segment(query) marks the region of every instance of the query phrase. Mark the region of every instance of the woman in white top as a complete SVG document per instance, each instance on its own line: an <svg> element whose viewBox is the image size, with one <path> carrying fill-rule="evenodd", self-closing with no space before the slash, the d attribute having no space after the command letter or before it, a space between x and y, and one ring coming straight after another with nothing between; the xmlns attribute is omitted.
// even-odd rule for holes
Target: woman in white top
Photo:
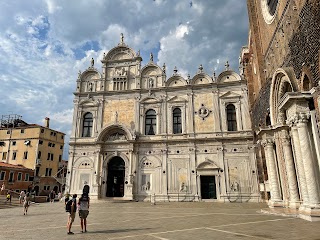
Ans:
<svg viewBox="0 0 320 240"><path fill-rule="evenodd" d="M87 232L87 220L86 220L89 213L89 207L90 199L87 193L83 193L81 197L80 197L78 202L79 210L79 216L81 220L81 227L82 231L80 232Z"/></svg>
<svg viewBox="0 0 320 240"><path fill-rule="evenodd" d="M24 206L24 215L27 215L28 209L29 205L30 207L31 200L29 192L24 196L23 208Z"/></svg>

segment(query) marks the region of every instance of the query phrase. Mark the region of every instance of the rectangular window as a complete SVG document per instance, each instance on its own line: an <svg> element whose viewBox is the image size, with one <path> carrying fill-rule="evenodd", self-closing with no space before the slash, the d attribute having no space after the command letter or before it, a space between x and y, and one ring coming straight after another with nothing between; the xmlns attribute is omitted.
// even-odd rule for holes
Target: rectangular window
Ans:
<svg viewBox="0 0 320 240"><path fill-rule="evenodd" d="M38 151L38 154L37 159L41 159L41 151Z"/></svg>
<svg viewBox="0 0 320 240"><path fill-rule="evenodd" d="M60 145L60 149L63 149L63 145Z"/></svg>
<svg viewBox="0 0 320 240"><path fill-rule="evenodd" d="M56 136L56 133L54 131L54 136Z"/></svg>
<svg viewBox="0 0 320 240"><path fill-rule="evenodd" d="M26 151L25 150L23 159L26 159L24 160L28 159L28 151Z"/></svg>
<svg viewBox="0 0 320 240"><path fill-rule="evenodd" d="M53 132L51 132L50 134L52 137L53 133Z"/></svg>
<svg viewBox="0 0 320 240"><path fill-rule="evenodd" d="M47 160L49 160L53 161L54 156L53 153L48 153Z"/></svg>
<svg viewBox="0 0 320 240"><path fill-rule="evenodd" d="M36 167L36 176L39 176L40 167Z"/></svg>
<svg viewBox="0 0 320 240"><path fill-rule="evenodd" d="M15 150L12 154L12 160L16 160L16 158L17 152Z"/></svg>
<svg viewBox="0 0 320 240"><path fill-rule="evenodd" d="M0 180L5 180L5 176L6 172L5 171L1 171L0 176Z"/></svg>
<svg viewBox="0 0 320 240"><path fill-rule="evenodd" d="M62 159L62 155L59 155L59 161L60 163Z"/></svg>
<svg viewBox="0 0 320 240"><path fill-rule="evenodd" d="M6 160L7 158L7 152L3 152L2 159L2 160Z"/></svg>
<svg viewBox="0 0 320 240"><path fill-rule="evenodd" d="M52 143L52 147L55 147L55 145L56 144Z"/></svg>
<svg viewBox="0 0 320 240"><path fill-rule="evenodd" d="M50 186L44 186L44 190L50 190Z"/></svg>
<svg viewBox="0 0 320 240"><path fill-rule="evenodd" d="M43 144L43 140L39 140L39 145L42 145Z"/></svg>
<svg viewBox="0 0 320 240"><path fill-rule="evenodd" d="M52 145L51 141L50 143L49 141L48 146L51 147Z"/></svg>
<svg viewBox="0 0 320 240"><path fill-rule="evenodd" d="M44 129L41 129L41 133L44 133Z"/></svg>
<svg viewBox="0 0 320 240"><path fill-rule="evenodd" d="M9 182L13 182L14 180L14 172L10 172L9 175L8 183Z"/></svg>
<svg viewBox="0 0 320 240"><path fill-rule="evenodd" d="M65 136L61 135L61 139L64 139L64 137Z"/></svg>
<svg viewBox="0 0 320 240"><path fill-rule="evenodd" d="M25 175L25 180L23 181L29 181L29 174L27 172Z"/></svg>
<svg viewBox="0 0 320 240"><path fill-rule="evenodd" d="M10 134L10 130L7 130L7 134Z"/></svg>
<svg viewBox="0 0 320 240"><path fill-rule="evenodd" d="M20 181L22 180L22 173L20 171L18 174L17 180Z"/></svg>
<svg viewBox="0 0 320 240"><path fill-rule="evenodd" d="M12 146L16 146L16 141L12 141Z"/></svg>
<svg viewBox="0 0 320 240"><path fill-rule="evenodd" d="M45 176L51 176L52 170L52 168L46 168L46 171Z"/></svg>
<svg viewBox="0 0 320 240"><path fill-rule="evenodd" d="M20 131L21 133L25 133L25 129L21 129Z"/></svg>

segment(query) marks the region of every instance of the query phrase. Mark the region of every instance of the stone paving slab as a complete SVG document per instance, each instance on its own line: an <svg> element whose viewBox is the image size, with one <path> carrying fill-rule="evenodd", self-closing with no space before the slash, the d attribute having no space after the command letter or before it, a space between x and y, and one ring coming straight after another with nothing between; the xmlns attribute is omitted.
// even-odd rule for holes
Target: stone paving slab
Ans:
<svg viewBox="0 0 320 240"><path fill-rule="evenodd" d="M239 204L235 203L160 203L154 204L138 202L117 202L97 201L91 203L90 212L88 219L88 233L80 233L80 219L76 217L72 230L76 234L72 235L66 235L66 228L67 214L64 209L64 202L32 204L28 215L24 216L22 207L0 209L1 228L0 239L79 239L134 239L153 240L160 239L164 240L209 239L290 239L305 239L312 240L320 239L319 228L319 222L309 222L298 218L261 214L259 209L266 208L266 204L244 203Z"/></svg>

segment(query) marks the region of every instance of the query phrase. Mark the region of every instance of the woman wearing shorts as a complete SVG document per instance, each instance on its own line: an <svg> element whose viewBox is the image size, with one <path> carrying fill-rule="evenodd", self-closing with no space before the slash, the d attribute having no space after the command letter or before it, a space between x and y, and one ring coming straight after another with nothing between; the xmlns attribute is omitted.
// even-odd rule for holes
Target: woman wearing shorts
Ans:
<svg viewBox="0 0 320 240"><path fill-rule="evenodd" d="M86 220L89 213L89 205L90 199L87 193L83 193L81 197L80 197L78 202L79 210L79 215L81 222L81 232L87 232L87 220Z"/></svg>
<svg viewBox="0 0 320 240"><path fill-rule="evenodd" d="M27 215L28 207L29 207L31 198L30 199L29 191L24 197L23 208L24 206L24 215Z"/></svg>

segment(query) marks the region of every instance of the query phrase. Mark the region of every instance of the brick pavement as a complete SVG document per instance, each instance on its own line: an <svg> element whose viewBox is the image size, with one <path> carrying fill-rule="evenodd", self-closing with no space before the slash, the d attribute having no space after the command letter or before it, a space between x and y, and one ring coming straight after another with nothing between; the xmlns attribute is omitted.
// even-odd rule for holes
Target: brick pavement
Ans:
<svg viewBox="0 0 320 240"><path fill-rule="evenodd" d="M67 215L64 210L64 202L33 204L29 210L29 215L24 216L22 207L0 209L1 228L0 239L107 239L136 239L153 240L160 239L164 240L209 239L295 239L320 239L319 232L320 223L304 221L298 218L261 214L259 209L266 208L265 204L244 203L240 204L234 203L159 203L153 206L149 203L135 202L116 202L99 201L91 203L90 213L88 217L88 233L80 233L79 219L77 216L72 229L75 235L67 235L66 227Z"/></svg>

